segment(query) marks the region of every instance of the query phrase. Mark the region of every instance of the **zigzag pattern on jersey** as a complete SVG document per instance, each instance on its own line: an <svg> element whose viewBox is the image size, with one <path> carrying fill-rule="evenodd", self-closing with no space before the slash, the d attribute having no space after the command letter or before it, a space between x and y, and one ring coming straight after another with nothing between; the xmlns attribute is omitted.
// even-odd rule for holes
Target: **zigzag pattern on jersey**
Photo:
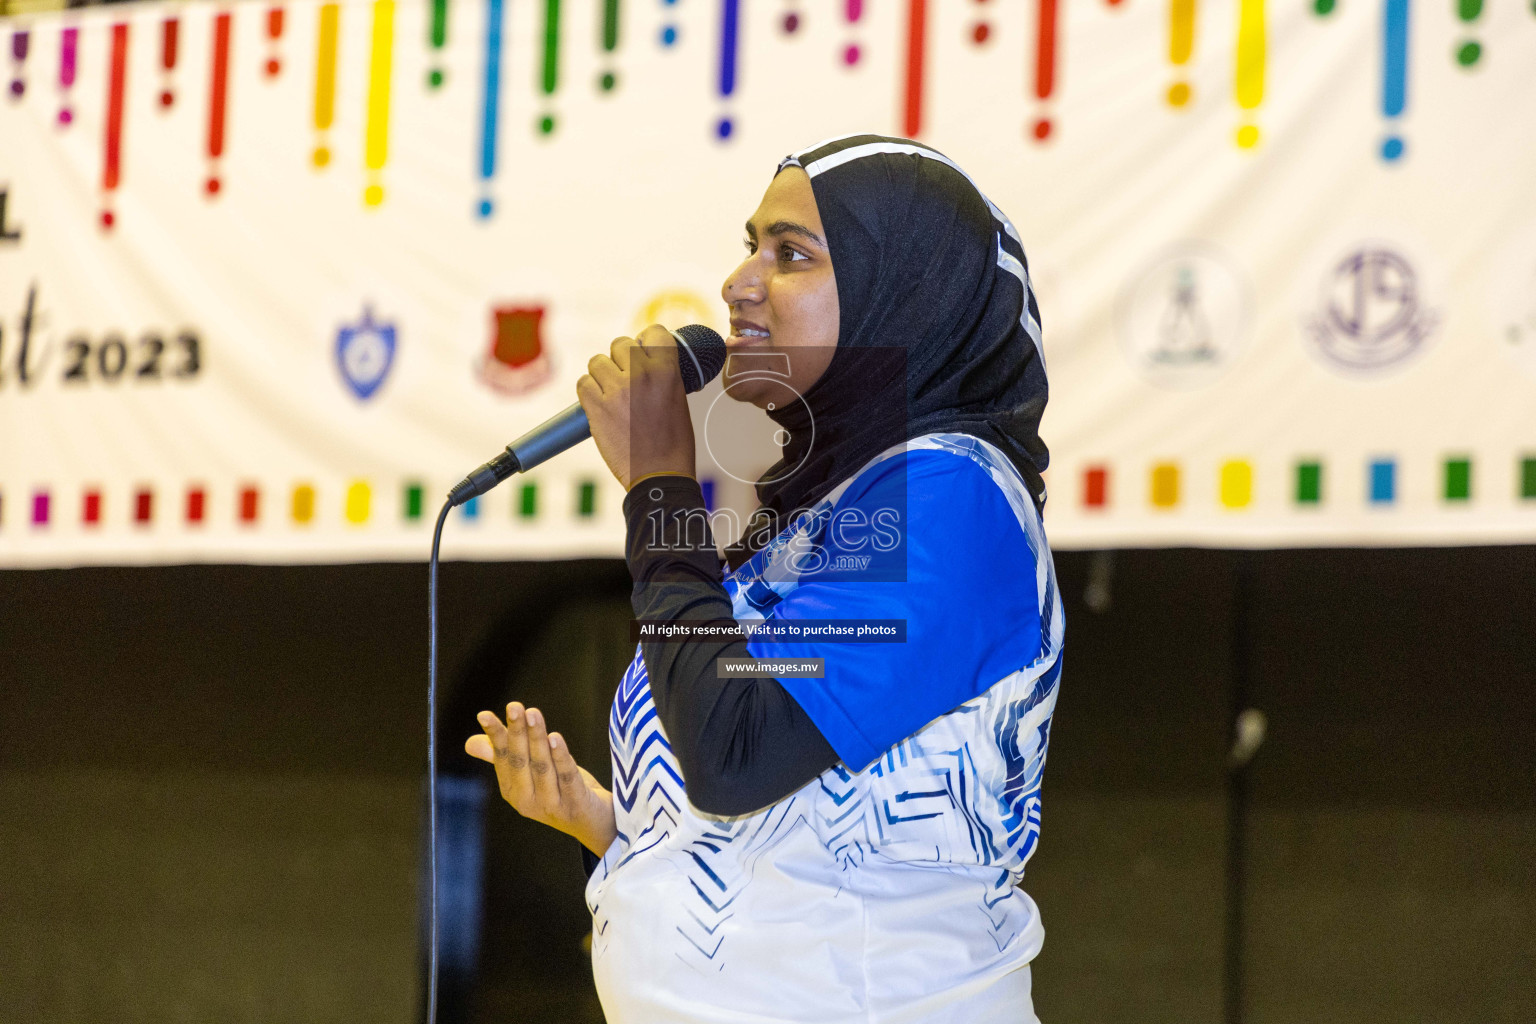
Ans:
<svg viewBox="0 0 1536 1024"><path fill-rule="evenodd" d="M805 818L797 798L788 799L757 815L718 819L699 816L687 805L684 781L656 711L643 658L638 652L619 684L610 715L609 730L612 755L614 800L620 840L627 846L610 871L649 851L672 862L687 877L694 897L684 906L689 920L676 929L688 942L676 955L692 968L717 972L724 969L722 924L734 915L734 906L762 853ZM698 836L679 850L669 848L665 841L680 832L679 822L690 813L703 823L685 830ZM598 942L606 922L594 921L594 953L600 952Z"/></svg>
<svg viewBox="0 0 1536 1024"><path fill-rule="evenodd" d="M615 868L676 830L685 800L683 778L669 743L661 727L648 682L645 664L638 650L620 682L610 714L609 726L615 808L621 840L629 847Z"/></svg>

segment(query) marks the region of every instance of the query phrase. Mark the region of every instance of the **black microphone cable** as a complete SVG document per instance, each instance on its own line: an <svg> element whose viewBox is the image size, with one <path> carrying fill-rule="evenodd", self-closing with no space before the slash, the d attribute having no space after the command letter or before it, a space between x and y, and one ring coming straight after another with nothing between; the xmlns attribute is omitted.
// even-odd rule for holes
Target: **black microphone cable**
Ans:
<svg viewBox="0 0 1536 1024"><path fill-rule="evenodd" d="M446 520L454 505L450 498L444 504L436 520L429 563L429 639L428 720L429 900L429 959L427 1009L427 1024L436 1024L438 972L438 924L436 827L437 741L436 713L438 626L438 571L441 536Z"/></svg>

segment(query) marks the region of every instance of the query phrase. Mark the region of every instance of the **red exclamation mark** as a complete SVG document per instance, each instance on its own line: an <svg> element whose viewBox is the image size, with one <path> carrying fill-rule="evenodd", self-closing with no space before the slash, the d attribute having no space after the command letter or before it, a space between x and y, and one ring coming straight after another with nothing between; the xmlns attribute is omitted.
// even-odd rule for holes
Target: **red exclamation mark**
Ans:
<svg viewBox="0 0 1536 1024"><path fill-rule="evenodd" d="M924 49L926 22L926 0L909 0L904 118L903 125L905 135L913 139L921 132L924 65Z"/></svg>
<svg viewBox="0 0 1536 1024"><path fill-rule="evenodd" d="M214 40L207 150L210 161L210 173L205 185L206 193L211 197L216 196L221 188L218 163L224 149L227 95L228 62L231 26L231 16L227 11L216 16L214 26Z"/></svg>
<svg viewBox="0 0 1536 1024"><path fill-rule="evenodd" d="M279 44L283 34L284 24L284 9L280 7L272 7L267 11L266 28L268 43L269 56L265 66L265 73L268 78L274 78L281 72L281 64Z"/></svg>
<svg viewBox="0 0 1536 1024"><path fill-rule="evenodd" d="M1043 103L1051 98L1055 83L1055 62L1057 47L1057 0L1039 0L1039 16L1034 90L1037 98ZM1042 143L1050 137L1053 125L1048 115L1042 115L1033 125L1033 137Z"/></svg>
<svg viewBox="0 0 1536 1024"><path fill-rule="evenodd" d="M169 109L174 103L174 95L172 78L177 62L179 23L178 18L166 18L162 25L161 48L161 67L162 89L158 100L162 109Z"/></svg>
<svg viewBox="0 0 1536 1024"><path fill-rule="evenodd" d="M111 230L115 222L114 214L110 207L112 197L120 181L122 118L129 26L125 23L112 25L112 37L108 88L103 183L103 201L105 208L101 215L102 230Z"/></svg>

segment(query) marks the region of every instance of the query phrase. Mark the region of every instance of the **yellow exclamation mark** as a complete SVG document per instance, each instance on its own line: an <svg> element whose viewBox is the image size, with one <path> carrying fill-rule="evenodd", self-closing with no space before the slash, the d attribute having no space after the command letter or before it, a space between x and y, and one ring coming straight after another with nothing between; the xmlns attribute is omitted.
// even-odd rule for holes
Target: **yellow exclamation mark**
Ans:
<svg viewBox="0 0 1536 1024"><path fill-rule="evenodd" d="M1188 63L1192 55L1195 31L1196 9L1196 0L1170 0L1170 21L1169 56L1171 63L1181 69ZM1182 108L1191 100L1191 86L1181 77L1168 88L1167 101L1174 108Z"/></svg>
<svg viewBox="0 0 1536 1024"><path fill-rule="evenodd" d="M318 36L313 120L317 136L316 145L312 153L312 163L318 169L328 165L331 155L327 143L327 134L333 123L335 104L335 82L339 13L338 3L328 3L321 6L318 19Z"/></svg>
<svg viewBox="0 0 1536 1024"><path fill-rule="evenodd" d="M1236 59L1235 93L1238 104L1244 111L1254 111L1263 100L1266 47L1266 38L1263 0L1239 0L1240 4ZM1257 145L1260 135L1258 126L1250 122L1237 129L1236 141L1239 147L1250 149Z"/></svg>
<svg viewBox="0 0 1536 1024"><path fill-rule="evenodd" d="M375 0L373 7L373 22L365 139L365 165L368 172L368 182L364 194L365 205L380 206L384 197L384 189L380 183L381 173L387 158L394 0Z"/></svg>

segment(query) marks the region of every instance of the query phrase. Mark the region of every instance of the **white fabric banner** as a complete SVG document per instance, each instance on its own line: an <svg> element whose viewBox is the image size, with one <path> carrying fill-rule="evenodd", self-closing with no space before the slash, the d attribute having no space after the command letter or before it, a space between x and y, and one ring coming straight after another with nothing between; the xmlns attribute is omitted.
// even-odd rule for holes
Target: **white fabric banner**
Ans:
<svg viewBox="0 0 1536 1024"><path fill-rule="evenodd" d="M1536 536L1536 17L1527 3L1212 4L1189 0L772 2L307 0L299 3L134 4L0 22L0 565L422 559L445 490L516 435L567 405L589 356L648 322L726 324L718 287L741 257L740 233L782 155L826 137L858 130L919 137L960 163L1020 229L1040 303L1052 393L1042 432L1053 453L1046 521L1055 546L1530 543ZM449 521L444 553L481 559L619 554L620 490L588 444L491 493ZM706 466L717 505L748 507L748 486Z"/></svg>

